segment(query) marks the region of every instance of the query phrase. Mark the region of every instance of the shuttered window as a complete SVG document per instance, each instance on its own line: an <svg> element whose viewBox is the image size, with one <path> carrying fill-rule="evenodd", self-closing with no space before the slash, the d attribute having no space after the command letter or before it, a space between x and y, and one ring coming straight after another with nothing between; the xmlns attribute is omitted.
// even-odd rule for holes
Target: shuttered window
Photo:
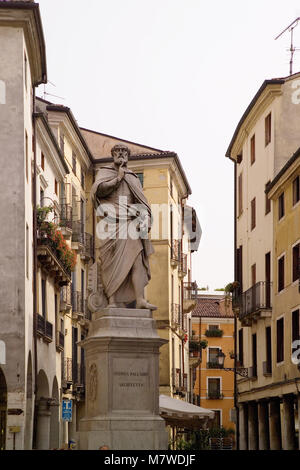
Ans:
<svg viewBox="0 0 300 470"><path fill-rule="evenodd" d="M253 230L256 226L256 198L254 198L251 202L251 230Z"/></svg>
<svg viewBox="0 0 300 470"><path fill-rule="evenodd" d="M267 192L265 195L265 215L267 215L271 210L271 200L269 198ZM266 189L267 187L270 183L270 181L268 181L265 187Z"/></svg>
<svg viewBox="0 0 300 470"><path fill-rule="evenodd" d="M251 266L251 275L252 285L253 287L256 283L256 264L255 264Z"/></svg>
<svg viewBox="0 0 300 470"><path fill-rule="evenodd" d="M300 260L300 243L297 244L297 245L293 247L293 282L299 279Z"/></svg>
<svg viewBox="0 0 300 470"><path fill-rule="evenodd" d="M277 321L277 363L282 362L283 362L284 358L284 319L282 318Z"/></svg>
<svg viewBox="0 0 300 470"><path fill-rule="evenodd" d="M300 176L297 176L293 182L293 205L300 201Z"/></svg>
<svg viewBox="0 0 300 470"><path fill-rule="evenodd" d="M251 139L250 144L251 163L251 165L253 165L255 161L255 134L254 134Z"/></svg>
<svg viewBox="0 0 300 470"><path fill-rule="evenodd" d="M284 270L285 258L283 255L278 261L278 292L282 291L284 288L284 280L285 274Z"/></svg>
<svg viewBox="0 0 300 470"><path fill-rule="evenodd" d="M242 173L241 173L238 178L238 216L240 216L242 214L243 210L243 177Z"/></svg>
<svg viewBox="0 0 300 470"><path fill-rule="evenodd" d="M285 212L285 205L284 196L284 192L279 196L278 201L278 218L279 220L284 216Z"/></svg>
<svg viewBox="0 0 300 470"><path fill-rule="evenodd" d="M265 119L265 146L267 146L271 141L271 112Z"/></svg>

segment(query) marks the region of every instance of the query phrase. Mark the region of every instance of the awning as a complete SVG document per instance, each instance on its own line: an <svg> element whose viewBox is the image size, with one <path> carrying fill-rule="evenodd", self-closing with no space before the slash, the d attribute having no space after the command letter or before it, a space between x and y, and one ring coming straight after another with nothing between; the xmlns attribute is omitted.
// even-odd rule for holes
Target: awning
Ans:
<svg viewBox="0 0 300 470"><path fill-rule="evenodd" d="M214 411L194 405L179 399L175 399L165 395L160 395L159 400L159 409L161 417L163 417L168 425L185 427L194 429L195 428L200 428L206 426L209 419L214 419Z"/></svg>

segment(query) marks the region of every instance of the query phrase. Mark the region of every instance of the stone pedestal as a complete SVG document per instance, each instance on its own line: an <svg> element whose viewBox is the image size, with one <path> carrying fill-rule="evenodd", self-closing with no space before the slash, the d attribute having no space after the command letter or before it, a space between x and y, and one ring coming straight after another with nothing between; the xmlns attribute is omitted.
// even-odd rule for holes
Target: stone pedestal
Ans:
<svg viewBox="0 0 300 470"><path fill-rule="evenodd" d="M159 348L167 342L158 336L151 310L125 309L117 309L105 308L95 314L91 323L88 337L80 344L85 350L86 376L86 399L85 418L80 421L80 450L96 450L105 445L111 450L166 450L168 445L168 437L165 426L165 422L159 415Z"/></svg>

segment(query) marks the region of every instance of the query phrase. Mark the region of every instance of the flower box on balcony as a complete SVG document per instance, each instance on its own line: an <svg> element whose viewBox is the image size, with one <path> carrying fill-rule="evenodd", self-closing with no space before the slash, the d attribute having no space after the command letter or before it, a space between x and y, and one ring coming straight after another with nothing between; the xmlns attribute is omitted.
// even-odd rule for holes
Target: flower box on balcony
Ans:
<svg viewBox="0 0 300 470"><path fill-rule="evenodd" d="M223 335L223 330L217 329L214 329L210 330L206 330L205 335L207 337L222 337Z"/></svg>
<svg viewBox="0 0 300 470"><path fill-rule="evenodd" d="M207 362L207 368L210 369L219 369L220 367L218 363L219 362Z"/></svg>

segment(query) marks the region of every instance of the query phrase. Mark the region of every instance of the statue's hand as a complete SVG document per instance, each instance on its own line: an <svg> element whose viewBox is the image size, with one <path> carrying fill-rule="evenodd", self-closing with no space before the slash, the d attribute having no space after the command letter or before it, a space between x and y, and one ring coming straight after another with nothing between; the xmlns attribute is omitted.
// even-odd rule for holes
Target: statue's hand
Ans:
<svg viewBox="0 0 300 470"><path fill-rule="evenodd" d="M125 173L125 169L122 165L119 167L118 176L121 181L124 177Z"/></svg>

